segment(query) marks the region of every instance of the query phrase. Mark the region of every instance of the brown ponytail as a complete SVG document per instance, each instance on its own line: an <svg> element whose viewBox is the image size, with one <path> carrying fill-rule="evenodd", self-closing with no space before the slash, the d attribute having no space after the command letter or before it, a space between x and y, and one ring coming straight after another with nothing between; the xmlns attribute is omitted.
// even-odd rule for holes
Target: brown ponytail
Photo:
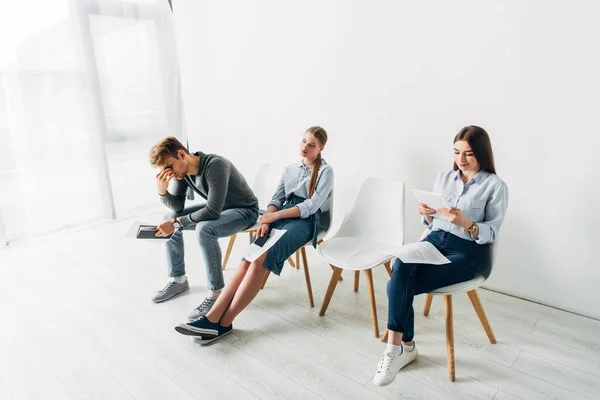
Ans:
<svg viewBox="0 0 600 400"><path fill-rule="evenodd" d="M321 155L320 152L313 166L311 178L309 184L309 198L313 198L312 197L316 189L316 183L318 175L318 171L320 167L321 163Z"/></svg>
<svg viewBox="0 0 600 400"><path fill-rule="evenodd" d="M320 168L322 160L321 155L320 151L313 166L311 178L309 183L308 194L311 199L316 189L316 185L318 176L318 172ZM328 138L327 133L324 129L318 126L313 126L305 131L314 135L316 139L320 142L321 146L325 146Z"/></svg>

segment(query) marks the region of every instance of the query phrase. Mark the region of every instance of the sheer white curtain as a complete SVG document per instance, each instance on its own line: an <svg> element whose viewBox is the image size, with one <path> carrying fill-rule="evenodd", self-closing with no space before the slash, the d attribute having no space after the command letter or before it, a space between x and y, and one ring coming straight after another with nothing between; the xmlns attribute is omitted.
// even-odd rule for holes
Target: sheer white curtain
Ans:
<svg viewBox="0 0 600 400"><path fill-rule="evenodd" d="M177 61L172 16L167 0L19 0L3 6L0 15L0 240L25 238L95 221L125 216L155 206L157 202L151 169L147 161L148 147L165 135L184 136Z"/></svg>

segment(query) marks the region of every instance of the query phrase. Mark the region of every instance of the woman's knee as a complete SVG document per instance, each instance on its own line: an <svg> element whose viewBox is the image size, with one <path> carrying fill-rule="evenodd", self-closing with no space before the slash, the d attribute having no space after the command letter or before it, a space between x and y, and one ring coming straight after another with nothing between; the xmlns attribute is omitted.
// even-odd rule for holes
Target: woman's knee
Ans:
<svg viewBox="0 0 600 400"><path fill-rule="evenodd" d="M266 268L264 266L264 260L258 259L257 259L249 265L249 270L255 272L260 273L262 272L263 274L266 270Z"/></svg>
<svg viewBox="0 0 600 400"><path fill-rule="evenodd" d="M251 264L252 263L244 259L242 259L238 268L239 269L244 271L247 272Z"/></svg>
<svg viewBox="0 0 600 400"><path fill-rule="evenodd" d="M392 292L399 290L399 288L404 287L408 284L409 279L413 269L414 264L407 264L403 263L400 259L396 259L393 264L392 271L392 275L388 283L387 287L388 295Z"/></svg>
<svg viewBox="0 0 600 400"><path fill-rule="evenodd" d="M410 275L412 268L414 264L407 264L403 262L398 258L396 258L392 266L392 279L404 279Z"/></svg>

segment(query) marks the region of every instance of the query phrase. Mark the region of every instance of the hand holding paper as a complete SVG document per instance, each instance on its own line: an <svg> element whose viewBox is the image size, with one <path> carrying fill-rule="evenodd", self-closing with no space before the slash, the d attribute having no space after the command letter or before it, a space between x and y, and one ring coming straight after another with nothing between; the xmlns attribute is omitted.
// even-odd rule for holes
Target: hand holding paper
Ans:
<svg viewBox="0 0 600 400"><path fill-rule="evenodd" d="M248 261L253 262L273 246L287 231L285 230L271 229L269 236L262 236L268 238L262 245L259 241L260 246L254 243L250 244L243 258Z"/></svg>

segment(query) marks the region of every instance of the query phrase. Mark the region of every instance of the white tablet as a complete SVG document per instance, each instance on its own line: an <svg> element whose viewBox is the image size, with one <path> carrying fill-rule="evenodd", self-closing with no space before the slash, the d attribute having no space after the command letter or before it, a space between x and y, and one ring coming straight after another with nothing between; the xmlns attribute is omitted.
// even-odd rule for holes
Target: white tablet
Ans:
<svg viewBox="0 0 600 400"><path fill-rule="evenodd" d="M436 210L440 208L449 208L451 207L448 203L443 197L440 193L434 193L416 189L412 189L413 194L414 194L420 204L421 203L426 204L427 206ZM437 211L434 215L438 214Z"/></svg>

